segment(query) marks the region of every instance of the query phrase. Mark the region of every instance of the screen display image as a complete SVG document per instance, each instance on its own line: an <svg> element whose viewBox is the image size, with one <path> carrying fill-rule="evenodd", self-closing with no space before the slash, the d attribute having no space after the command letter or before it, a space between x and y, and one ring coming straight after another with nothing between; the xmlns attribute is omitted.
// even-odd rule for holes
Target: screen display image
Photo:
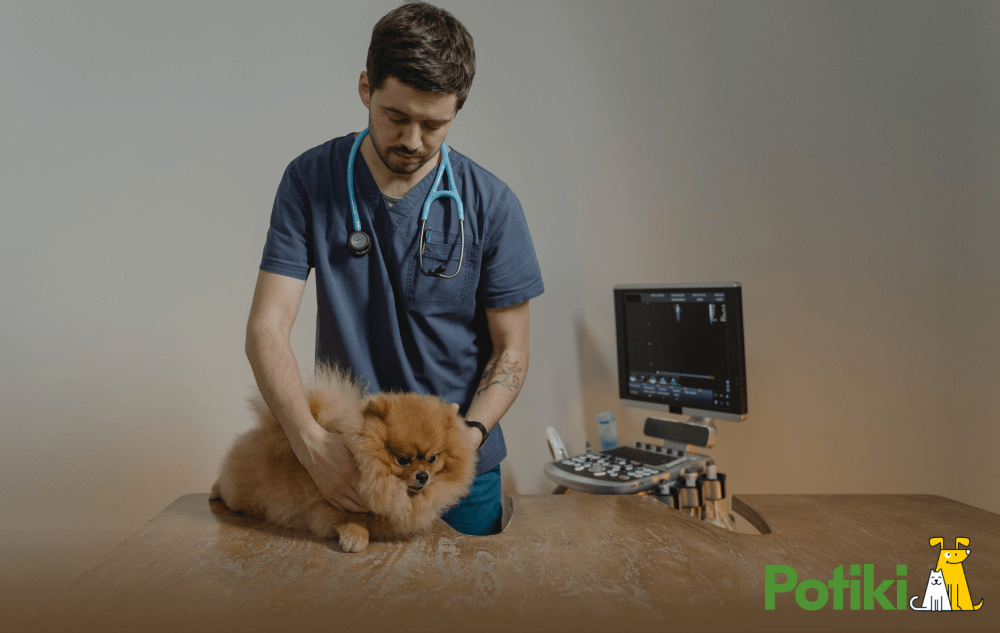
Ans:
<svg viewBox="0 0 1000 633"><path fill-rule="evenodd" d="M626 404L643 406L680 413L732 420L743 419L747 413L742 323L741 288L739 284L648 286L615 286L616 321L618 344L620 397Z"/></svg>

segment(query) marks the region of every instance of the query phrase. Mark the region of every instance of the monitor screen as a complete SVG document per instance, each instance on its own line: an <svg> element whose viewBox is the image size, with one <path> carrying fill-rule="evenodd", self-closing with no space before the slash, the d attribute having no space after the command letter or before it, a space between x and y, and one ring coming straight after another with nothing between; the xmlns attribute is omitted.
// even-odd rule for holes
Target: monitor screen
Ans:
<svg viewBox="0 0 1000 633"><path fill-rule="evenodd" d="M747 406L742 316L741 286L738 282L717 284L623 285L614 287L617 339L619 395L624 404L695 416L738 421L746 418Z"/></svg>

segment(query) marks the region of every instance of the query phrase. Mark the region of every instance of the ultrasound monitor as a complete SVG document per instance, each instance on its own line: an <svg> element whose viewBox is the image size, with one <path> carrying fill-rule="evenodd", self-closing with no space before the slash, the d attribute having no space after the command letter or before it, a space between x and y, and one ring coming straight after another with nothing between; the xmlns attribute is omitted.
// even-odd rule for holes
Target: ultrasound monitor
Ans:
<svg viewBox="0 0 1000 633"><path fill-rule="evenodd" d="M692 416L686 421L647 417L643 430L646 440L593 452L588 442L587 453L570 457L554 429L548 429L554 460L545 464L544 473L559 485L557 493L568 488L596 494L632 494L651 490L655 497L677 509L732 530L731 518L725 505L726 475L718 471L714 461L698 449L714 447L716 434L715 419L742 421L747 415L746 383L742 323L741 287L739 283L638 285L614 286L617 340L619 396L623 405ZM663 439L663 444L652 444L649 438Z"/></svg>
<svg viewBox="0 0 1000 633"><path fill-rule="evenodd" d="M712 284L620 285L613 287L617 337L619 397L624 405L704 418L736 421L745 420L748 411L747 404L741 292L740 283L716 283Z"/></svg>

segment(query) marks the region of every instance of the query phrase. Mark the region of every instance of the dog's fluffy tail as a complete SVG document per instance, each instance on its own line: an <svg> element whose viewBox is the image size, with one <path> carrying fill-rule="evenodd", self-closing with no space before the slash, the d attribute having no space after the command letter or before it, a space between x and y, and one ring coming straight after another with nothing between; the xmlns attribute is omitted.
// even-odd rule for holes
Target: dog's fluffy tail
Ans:
<svg viewBox="0 0 1000 633"><path fill-rule="evenodd" d="M341 368L336 364L320 362L316 365L314 377L312 383L312 389L329 389L337 391L353 398L359 400L369 395L368 390L361 380L348 370Z"/></svg>
<svg viewBox="0 0 1000 633"><path fill-rule="evenodd" d="M365 385L349 371L341 368L335 364L321 362L316 365L314 377L306 380L306 388L311 414L328 430L332 430L323 422L332 417L336 417L339 412L353 411L369 394ZM278 422L258 389L254 385L246 400L255 417L266 426L277 426Z"/></svg>
<svg viewBox="0 0 1000 633"><path fill-rule="evenodd" d="M307 392L311 412L321 427L327 430L348 434L360 432L361 422L361 409L368 395L366 388L353 374L334 365L318 364L312 381L312 386Z"/></svg>

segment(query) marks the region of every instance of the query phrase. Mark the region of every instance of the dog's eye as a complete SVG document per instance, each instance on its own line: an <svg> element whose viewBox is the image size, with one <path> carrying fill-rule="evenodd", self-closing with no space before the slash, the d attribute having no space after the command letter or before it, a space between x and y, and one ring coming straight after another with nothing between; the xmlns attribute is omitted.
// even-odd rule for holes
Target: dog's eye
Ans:
<svg viewBox="0 0 1000 633"><path fill-rule="evenodd" d="M435 455L433 455L429 457L427 461L432 464L436 462L437 456Z"/></svg>
<svg viewBox="0 0 1000 633"><path fill-rule="evenodd" d="M946 552L945 555L946 558L950 558L950 552Z"/></svg>
<svg viewBox="0 0 1000 633"><path fill-rule="evenodd" d="M399 456L397 459L398 463L402 466L410 465L411 461L412 461L410 457L406 456Z"/></svg>

